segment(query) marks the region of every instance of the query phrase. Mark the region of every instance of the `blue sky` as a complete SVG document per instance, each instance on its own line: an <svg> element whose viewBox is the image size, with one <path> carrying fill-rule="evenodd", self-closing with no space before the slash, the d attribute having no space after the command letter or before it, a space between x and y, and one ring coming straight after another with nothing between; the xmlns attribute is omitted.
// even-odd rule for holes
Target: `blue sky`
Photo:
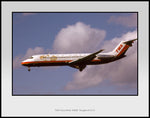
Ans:
<svg viewBox="0 0 150 118"><path fill-rule="evenodd" d="M79 73L78 70L66 66L62 67L39 67L31 68L31 72L28 72L26 67L21 66L21 61L29 56L33 54L44 53L56 53L60 52L62 53L77 52L75 51L84 52L93 52L98 50L96 49L106 48L112 49L122 40L127 40L127 38L137 38L137 13L13 13L13 55L13 94L24 95L87 95L124 95L128 94L137 95L137 46L136 42L133 47L130 48L126 59L124 59L114 62L111 64L103 65L89 66L83 73ZM67 48L66 42L70 44ZM121 72L116 73L115 69ZM78 30L84 31L83 34ZM127 78L123 77L128 74ZM132 69L133 72L127 69ZM81 44L81 49L79 45L79 44ZM110 68L113 68L111 72ZM85 42L83 44L80 42ZM85 33L90 32L87 34Z"/></svg>

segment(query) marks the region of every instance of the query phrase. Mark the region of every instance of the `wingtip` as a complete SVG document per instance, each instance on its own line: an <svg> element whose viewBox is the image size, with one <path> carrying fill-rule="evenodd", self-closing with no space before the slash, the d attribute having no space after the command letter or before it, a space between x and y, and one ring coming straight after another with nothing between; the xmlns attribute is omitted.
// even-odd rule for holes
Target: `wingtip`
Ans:
<svg viewBox="0 0 150 118"><path fill-rule="evenodd" d="M106 49L103 49L99 50L99 52L101 52L105 50Z"/></svg>

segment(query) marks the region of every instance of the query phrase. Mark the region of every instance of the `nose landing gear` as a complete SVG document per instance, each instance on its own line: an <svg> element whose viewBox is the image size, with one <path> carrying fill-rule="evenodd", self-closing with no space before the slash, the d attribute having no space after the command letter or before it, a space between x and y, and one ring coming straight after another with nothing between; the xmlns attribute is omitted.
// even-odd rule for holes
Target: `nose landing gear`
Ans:
<svg viewBox="0 0 150 118"><path fill-rule="evenodd" d="M31 70L29 66L28 69L29 72Z"/></svg>

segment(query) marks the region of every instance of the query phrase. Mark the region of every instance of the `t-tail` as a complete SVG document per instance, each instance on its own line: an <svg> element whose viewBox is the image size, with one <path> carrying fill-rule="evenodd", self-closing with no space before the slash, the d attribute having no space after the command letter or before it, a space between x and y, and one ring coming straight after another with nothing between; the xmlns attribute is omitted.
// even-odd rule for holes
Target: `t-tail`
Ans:
<svg viewBox="0 0 150 118"><path fill-rule="evenodd" d="M131 47L133 42L138 39L132 39L134 40L123 41L122 40L119 44L112 52L115 57L120 58L124 57L126 52L127 51L129 47Z"/></svg>

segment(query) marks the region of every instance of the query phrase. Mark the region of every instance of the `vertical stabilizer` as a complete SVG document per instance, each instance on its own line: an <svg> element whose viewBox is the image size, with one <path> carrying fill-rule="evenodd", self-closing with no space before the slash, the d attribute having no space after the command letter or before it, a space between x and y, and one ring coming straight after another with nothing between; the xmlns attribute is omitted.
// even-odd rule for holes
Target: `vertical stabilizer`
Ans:
<svg viewBox="0 0 150 118"><path fill-rule="evenodd" d="M125 41L121 41L119 44L112 52L114 55L115 56L120 57L118 56L123 56L128 49L128 48L132 46L132 43L136 40L138 39L132 39L134 40Z"/></svg>

